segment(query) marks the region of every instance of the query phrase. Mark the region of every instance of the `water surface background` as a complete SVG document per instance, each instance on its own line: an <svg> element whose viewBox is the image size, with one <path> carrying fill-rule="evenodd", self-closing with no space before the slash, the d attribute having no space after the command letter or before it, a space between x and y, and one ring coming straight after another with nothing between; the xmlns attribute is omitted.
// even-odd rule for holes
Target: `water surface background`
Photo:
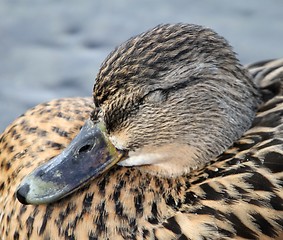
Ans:
<svg viewBox="0 0 283 240"><path fill-rule="evenodd" d="M1 0L0 6L0 132L17 117L36 104L56 98L83 96L91 96L92 86L100 65L104 58L118 45L132 36L162 23L175 23L180 22L201 24L212 28L227 39L234 48L241 62L245 64L259 60L283 57L283 0L239 0L235 1L219 0L173 0L111 0L96 1L60 0L49 1L37 0L16 1L12 0Z"/></svg>

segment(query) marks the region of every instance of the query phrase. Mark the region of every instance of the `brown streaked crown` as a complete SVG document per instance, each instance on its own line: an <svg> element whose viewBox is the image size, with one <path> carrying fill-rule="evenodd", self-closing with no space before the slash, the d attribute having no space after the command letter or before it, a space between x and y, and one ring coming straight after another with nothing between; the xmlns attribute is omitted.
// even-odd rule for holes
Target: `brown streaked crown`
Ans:
<svg viewBox="0 0 283 240"><path fill-rule="evenodd" d="M178 66L178 64L189 65L201 61L204 63L210 63L227 71L227 65L230 64L229 68L230 74L239 75L238 68L238 61L226 40L210 29L201 26L189 24L178 24L172 25L168 24L158 26L149 31L132 38L127 41L115 49L107 58L102 65L96 80L93 91L94 100L97 105L101 105L110 97L114 95L119 91L124 90L125 94L132 90L140 87L140 83L147 81L151 85L159 84L162 79L161 77Z"/></svg>

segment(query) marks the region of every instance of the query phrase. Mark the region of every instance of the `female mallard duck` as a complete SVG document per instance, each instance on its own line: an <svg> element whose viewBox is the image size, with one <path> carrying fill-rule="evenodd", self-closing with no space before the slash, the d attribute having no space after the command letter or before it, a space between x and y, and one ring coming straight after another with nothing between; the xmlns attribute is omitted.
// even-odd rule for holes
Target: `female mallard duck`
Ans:
<svg viewBox="0 0 283 240"><path fill-rule="evenodd" d="M0 137L1 162L0 185L0 227L2 239L201 239L282 239L283 217L283 103L282 84L283 60L264 62L249 66L250 73L242 67L226 41L211 30L195 25L178 24L159 26L128 41L112 52L103 64L97 77L93 91L94 106L90 99L82 98L56 100L36 107L17 119ZM74 137L81 127L80 133Z"/></svg>

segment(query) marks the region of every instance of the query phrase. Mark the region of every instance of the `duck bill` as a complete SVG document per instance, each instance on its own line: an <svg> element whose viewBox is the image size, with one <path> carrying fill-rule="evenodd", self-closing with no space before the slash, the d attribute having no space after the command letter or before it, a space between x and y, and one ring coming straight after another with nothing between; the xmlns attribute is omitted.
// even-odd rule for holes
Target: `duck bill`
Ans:
<svg viewBox="0 0 283 240"><path fill-rule="evenodd" d="M65 150L59 155L36 169L29 175L25 177L19 186L16 194L19 201L24 204L44 204L54 202L70 194L87 183L91 180L109 169L123 158L123 154L116 149L105 135L104 132L105 129L102 123L94 124L91 120L87 120L79 133Z"/></svg>

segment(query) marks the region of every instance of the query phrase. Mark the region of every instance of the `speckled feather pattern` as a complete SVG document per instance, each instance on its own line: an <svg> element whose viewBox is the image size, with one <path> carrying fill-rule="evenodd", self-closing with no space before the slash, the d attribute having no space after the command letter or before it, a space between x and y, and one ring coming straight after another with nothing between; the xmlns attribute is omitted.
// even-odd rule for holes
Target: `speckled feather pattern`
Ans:
<svg viewBox="0 0 283 240"><path fill-rule="evenodd" d="M155 177L140 171L138 167L134 168L116 167L65 199L51 205L26 206L19 203L14 195L16 186L20 183L21 179L37 166L58 154L70 141L79 130L85 119L87 119L93 107L90 99L69 99L57 100L35 107L12 123L0 137L1 172L0 177L0 229L1 239L106 239L271 239L282 239L283 217L283 132L283 120L282 72L283 60L250 65L250 71L259 83L264 83L265 103L260 107L251 129L246 132L242 138L205 168L187 176L170 179ZM272 74L272 78L266 81Z"/></svg>
<svg viewBox="0 0 283 240"><path fill-rule="evenodd" d="M250 65L248 73L239 63L227 41L211 30L196 25L177 24L173 25L162 25L130 39L112 52L102 65L93 88L93 100L85 98L61 99L40 105L28 111L12 123L0 137L0 233L3 240L16 239L161 239L283 239L283 215L283 154L282 121L283 105L282 82L283 60L268 61ZM191 146L190 150L174 159L175 153L165 160L169 165L163 164L163 176L157 165L123 167L115 166L69 196L51 204L34 206L21 204L15 197L16 188L24 177L36 167L57 155L69 144L89 116L95 121L103 121L108 137L115 140L117 145L128 151L130 160L132 152L144 151L150 145L152 151L175 144L175 151L183 150L180 146Z"/></svg>

